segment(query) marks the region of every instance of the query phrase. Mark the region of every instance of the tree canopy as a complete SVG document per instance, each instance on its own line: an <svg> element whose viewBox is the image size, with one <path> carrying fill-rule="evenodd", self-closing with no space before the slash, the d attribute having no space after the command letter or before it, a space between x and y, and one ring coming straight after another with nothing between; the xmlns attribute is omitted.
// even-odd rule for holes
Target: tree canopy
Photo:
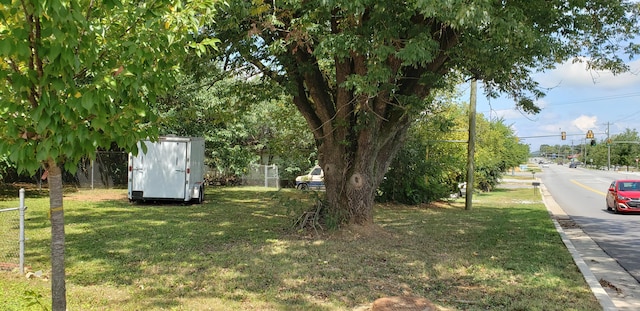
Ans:
<svg viewBox="0 0 640 311"><path fill-rule="evenodd" d="M448 198L459 191L458 185L466 181L468 128L468 106L461 104L445 101L415 121L409 131L407 140L394 159L379 188L378 199L384 201L393 201L409 204L425 203ZM529 156L528 146L518 142L513 130L500 119L487 119L480 113L477 117L478 128L476 134L478 143L474 157L476 165L474 189L489 191L493 189L507 170L526 162Z"/></svg>
<svg viewBox="0 0 640 311"><path fill-rule="evenodd" d="M213 63L203 58L189 61L184 67L185 71L172 93L152 105L159 118L157 123L161 133L191 136L204 136L206 144L207 165L218 178L233 178L245 174L251 163L276 164L280 168L279 177L284 180L291 180L302 171L307 169L315 164L315 145L312 135L308 132L305 121L294 107L290 105L291 99L278 84L253 77L246 78L234 76L225 76L223 64Z"/></svg>
<svg viewBox="0 0 640 311"><path fill-rule="evenodd" d="M553 68L555 64L573 59L587 61L592 68L608 69L617 72L627 69L620 53L634 54L638 47L625 43L638 33L638 4L620 0L482 1L434 0L388 1L372 0L250 1L230 0L217 6L216 22L203 32L219 39L228 64L234 69L254 72L279 83L293 96L293 103L305 118L318 146L320 165L324 168L329 214L341 223L371 223L372 205L376 189L405 138L408 128L419 113L429 107L436 90L448 87L461 77L480 79L488 88L488 95L509 94L515 101L517 106L527 112L539 112L533 101L544 94L530 76L535 71Z"/></svg>
<svg viewBox="0 0 640 311"><path fill-rule="evenodd" d="M0 154L6 154L19 169L32 172L44 165L48 171L52 233L52 310L66 310L64 263L64 224L62 194L61 165L72 171L83 156L94 156L97 148L108 147L114 142L128 150L135 151L135 144L141 138L157 136L157 131L152 124L154 116L149 114L148 104L173 87L177 66L188 52L190 46L201 54L215 40L207 39L197 44L193 39L201 24L212 15L212 1L130 1L126 0L106 1L80 0L6 0L0 2Z"/></svg>

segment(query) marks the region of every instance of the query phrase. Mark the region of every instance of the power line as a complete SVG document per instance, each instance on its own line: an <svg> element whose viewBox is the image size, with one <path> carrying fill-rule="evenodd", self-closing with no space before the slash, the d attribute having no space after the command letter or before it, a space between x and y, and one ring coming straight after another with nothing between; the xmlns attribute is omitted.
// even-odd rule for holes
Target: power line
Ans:
<svg viewBox="0 0 640 311"><path fill-rule="evenodd" d="M552 134L550 135L546 135L528 136L517 136L519 139L534 138L556 137L562 136L559 134ZM568 133L567 132L566 136L585 136L585 133L570 134ZM603 133L593 133L596 134L606 134L606 132L601 132Z"/></svg>
<svg viewBox="0 0 640 311"><path fill-rule="evenodd" d="M548 103L548 107L552 107L572 105L593 102L619 99L632 97L636 97L640 96L640 92L633 92L635 93L630 93L614 95L608 96L596 97L588 99L582 99L574 101L558 103ZM483 111L480 113L489 113L491 119L491 116L494 112L497 116L497 110L509 110L505 109L495 109L491 104L489 100L489 111ZM518 106L508 109L510 110L516 109ZM640 111L636 112L640 114Z"/></svg>
<svg viewBox="0 0 640 311"><path fill-rule="evenodd" d="M615 121L614 120L614 124L616 122L620 122L626 120L630 118L632 118L639 114L640 114L640 110L638 111L637 111L633 113L622 118Z"/></svg>
<svg viewBox="0 0 640 311"><path fill-rule="evenodd" d="M616 99L632 97L640 96L640 92L633 92L635 93L631 93L615 95L608 96L596 97L588 99L583 99L569 102L554 104L550 104L550 106L561 106L577 104L588 102L592 102L599 101Z"/></svg>

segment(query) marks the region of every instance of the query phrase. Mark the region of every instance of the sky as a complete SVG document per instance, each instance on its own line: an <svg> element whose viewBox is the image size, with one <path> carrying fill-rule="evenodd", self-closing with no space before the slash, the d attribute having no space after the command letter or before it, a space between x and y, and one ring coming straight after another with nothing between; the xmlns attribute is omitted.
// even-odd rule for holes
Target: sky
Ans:
<svg viewBox="0 0 640 311"><path fill-rule="evenodd" d="M486 119L502 118L505 124L511 127L522 143L530 145L530 152L538 151L541 144L554 145L578 145L583 143L588 130L592 130L598 142L607 138L607 128L611 135L621 134L626 128L640 130L640 60L629 61L630 72L615 76L607 71L587 71L584 63L575 63L569 62L559 65L555 70L540 74L536 74L534 78L542 88L549 88L546 92L546 96L535 102L542 109L539 114L529 115L516 109L514 101L508 98L489 99L483 95L482 83L478 83L477 112L483 114ZM566 140L561 140L561 131L567 132ZM463 94L468 94L468 87Z"/></svg>

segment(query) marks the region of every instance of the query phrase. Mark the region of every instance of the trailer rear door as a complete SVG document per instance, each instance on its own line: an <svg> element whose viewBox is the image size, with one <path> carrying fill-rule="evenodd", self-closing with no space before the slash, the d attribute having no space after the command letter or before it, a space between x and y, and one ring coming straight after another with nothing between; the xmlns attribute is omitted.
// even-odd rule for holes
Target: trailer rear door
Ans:
<svg viewBox="0 0 640 311"><path fill-rule="evenodd" d="M135 191L139 190L144 191L143 198L174 199L185 199L187 142L165 141L158 144L151 144L147 143L147 153L140 152L138 157L134 157L132 183L132 189Z"/></svg>

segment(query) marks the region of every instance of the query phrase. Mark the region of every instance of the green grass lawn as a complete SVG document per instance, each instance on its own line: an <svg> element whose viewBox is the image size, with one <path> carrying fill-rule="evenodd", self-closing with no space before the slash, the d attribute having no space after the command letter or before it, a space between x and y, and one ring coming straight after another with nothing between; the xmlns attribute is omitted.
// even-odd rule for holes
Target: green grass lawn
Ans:
<svg viewBox="0 0 640 311"><path fill-rule="evenodd" d="M474 209L464 211L464 200L418 207L394 205L377 205L375 212L375 227L354 227L337 232L295 232L292 227L296 205L287 199L300 198L299 208L309 205L306 194L292 190L272 191L256 188L209 188L204 205L130 204L126 199L126 190L83 190L65 195L67 303L70 310L363 310L378 297L415 294L430 299L443 310L596 310L600 307L559 237L539 196L530 189L498 189L492 193L474 194ZM48 198L36 195L27 198L27 239L26 263L32 271L43 270L45 277L28 279L14 272L0 272L0 304L7 310L43 310L42 305L28 306L38 294L44 307L50 306L50 282L46 277L50 271L50 224L47 216ZM0 208L17 206L17 199L4 198L0 203Z"/></svg>

